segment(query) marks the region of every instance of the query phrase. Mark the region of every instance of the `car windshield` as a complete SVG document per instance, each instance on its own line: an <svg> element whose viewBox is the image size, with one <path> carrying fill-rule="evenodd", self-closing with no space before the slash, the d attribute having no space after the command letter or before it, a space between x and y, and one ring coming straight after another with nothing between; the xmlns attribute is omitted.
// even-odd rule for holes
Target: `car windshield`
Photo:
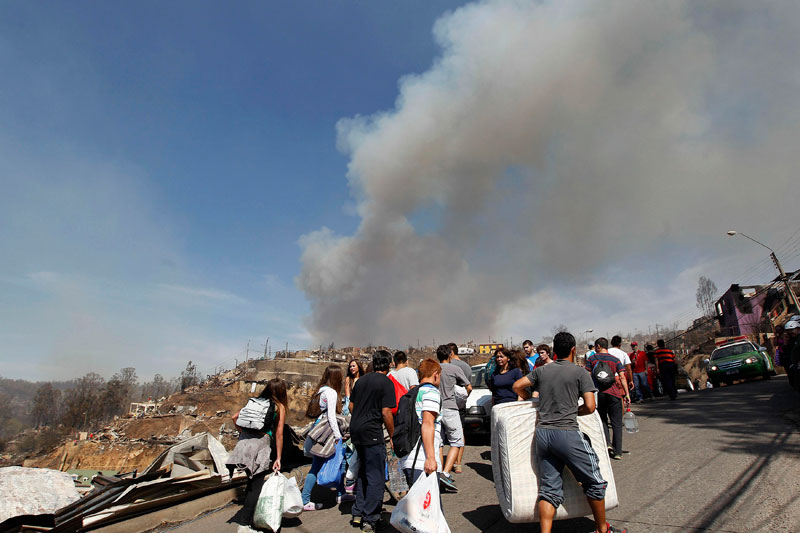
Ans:
<svg viewBox="0 0 800 533"><path fill-rule="evenodd" d="M756 351L750 343L743 343L734 345L722 347L714 351L711 358L712 360L716 360L726 358L732 356L742 355L751 352Z"/></svg>
<svg viewBox="0 0 800 533"><path fill-rule="evenodd" d="M484 375L485 373L485 367L482 366L477 368L473 367L470 379L471 384L473 388L488 388L487 384L486 384Z"/></svg>

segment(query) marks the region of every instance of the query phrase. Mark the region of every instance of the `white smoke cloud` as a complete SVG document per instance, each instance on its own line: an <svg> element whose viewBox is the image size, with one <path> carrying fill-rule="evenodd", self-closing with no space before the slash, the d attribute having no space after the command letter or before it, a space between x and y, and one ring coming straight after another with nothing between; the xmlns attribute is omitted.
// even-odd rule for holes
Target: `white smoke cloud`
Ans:
<svg viewBox="0 0 800 533"><path fill-rule="evenodd" d="M499 0L471 4L441 18L433 30L443 52L428 72L402 78L394 110L342 120L338 126L340 148L350 155L348 178L362 220L354 236L339 236L326 229L302 237L302 271L297 281L311 303L310 331L321 342L408 344L418 338L480 338L508 323L509 309L535 292L569 283L592 283L611 268L624 278L619 263L636 253L658 273L667 251L705 247L734 221L758 232L770 232L786 222L761 215L767 211L787 212L795 195L778 193L793 186L800 107L795 104L800 56L800 5L789 2L760 5L744 2L534 2Z"/></svg>

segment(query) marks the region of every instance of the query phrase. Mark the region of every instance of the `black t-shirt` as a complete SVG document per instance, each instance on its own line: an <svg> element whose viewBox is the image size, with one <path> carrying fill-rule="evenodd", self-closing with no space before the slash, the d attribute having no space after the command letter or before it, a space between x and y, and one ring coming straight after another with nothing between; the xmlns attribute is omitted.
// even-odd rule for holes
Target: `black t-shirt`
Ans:
<svg viewBox="0 0 800 533"><path fill-rule="evenodd" d="M350 426L351 441L355 444L366 445L383 444L383 429L382 408L393 408L396 404L394 388L393 384L385 374L377 372L370 372L361 377L356 383L351 394L350 400L354 404Z"/></svg>

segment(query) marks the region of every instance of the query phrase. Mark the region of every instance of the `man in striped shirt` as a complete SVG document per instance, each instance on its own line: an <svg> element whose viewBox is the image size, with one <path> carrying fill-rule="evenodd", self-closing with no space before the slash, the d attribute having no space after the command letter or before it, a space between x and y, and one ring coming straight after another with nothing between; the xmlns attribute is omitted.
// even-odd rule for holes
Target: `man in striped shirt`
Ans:
<svg viewBox="0 0 800 533"><path fill-rule="evenodd" d="M677 374L677 365L675 359L675 354L670 350L665 347L665 341L658 338L657 343L658 348L655 352L655 356L657 363L657 372L665 391L669 396L671 400L677 400L677 390L675 381Z"/></svg>

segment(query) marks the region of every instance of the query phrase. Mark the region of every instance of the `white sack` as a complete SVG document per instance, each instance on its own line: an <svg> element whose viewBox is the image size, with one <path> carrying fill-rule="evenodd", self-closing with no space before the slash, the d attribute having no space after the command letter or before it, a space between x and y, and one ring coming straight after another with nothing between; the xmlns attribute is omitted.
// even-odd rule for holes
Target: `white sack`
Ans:
<svg viewBox="0 0 800 533"><path fill-rule="evenodd" d="M283 508L282 516L288 518L299 516L302 512L303 508L302 495L297 485L296 478L292 476L288 478L284 477L285 482Z"/></svg>
<svg viewBox="0 0 800 533"><path fill-rule="evenodd" d="M403 533L450 533L449 527L442 512L440 504L438 476L435 472L429 475L421 474L406 495L397 504L391 515L390 524L399 531Z"/></svg>
<svg viewBox="0 0 800 533"><path fill-rule="evenodd" d="M512 523L538 522L538 479L533 446L537 411L529 400L501 404L493 408L491 418L492 429L491 440L493 475L500 507L507 520ZM598 457L601 475L608 483L605 500L606 510L618 507L618 497L602 425L599 415L596 411L590 415L577 417L580 430L590 438L594 450ZM556 510L556 520L592 515L582 489L567 467L563 474L564 503Z"/></svg>
<svg viewBox="0 0 800 533"><path fill-rule="evenodd" d="M278 473L274 473L268 477L262 488L257 502L253 519L253 524L256 528L276 531L280 528L284 506L285 477Z"/></svg>

